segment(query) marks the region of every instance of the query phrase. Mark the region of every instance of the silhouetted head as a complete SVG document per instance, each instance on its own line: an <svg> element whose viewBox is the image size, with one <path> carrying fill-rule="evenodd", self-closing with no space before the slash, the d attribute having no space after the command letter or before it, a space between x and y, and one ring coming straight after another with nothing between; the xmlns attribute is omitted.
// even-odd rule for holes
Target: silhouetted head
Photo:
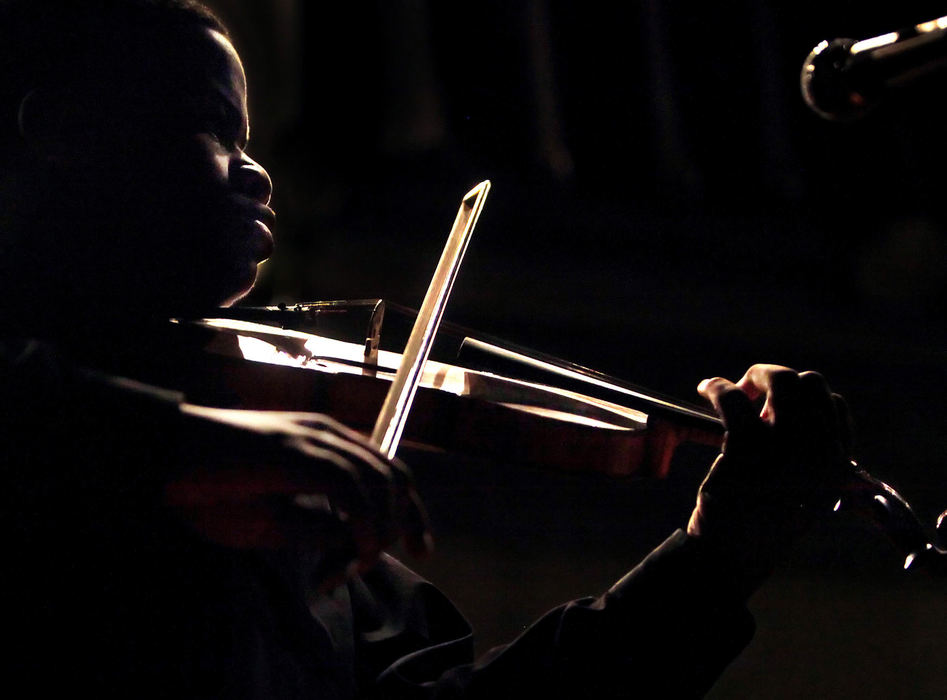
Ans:
<svg viewBox="0 0 947 700"><path fill-rule="evenodd" d="M57 303L87 310L105 306L141 313L188 313L231 303L246 293L254 282L258 265L272 250L270 198L272 185L266 172L244 153L249 136L245 75L239 58L220 22L199 4L181 0L0 0L0 275L7 302Z"/></svg>

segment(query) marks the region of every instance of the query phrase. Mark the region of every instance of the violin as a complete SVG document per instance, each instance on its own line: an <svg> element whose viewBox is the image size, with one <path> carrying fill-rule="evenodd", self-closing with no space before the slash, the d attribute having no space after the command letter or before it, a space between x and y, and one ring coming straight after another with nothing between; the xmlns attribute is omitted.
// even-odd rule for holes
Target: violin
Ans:
<svg viewBox="0 0 947 700"><path fill-rule="evenodd" d="M404 441L416 448L443 450L508 461L526 466L575 472L591 471L615 478L666 478L679 446L689 443L719 447L725 430L719 418L710 410L668 397L581 366L481 334L455 324L444 323L441 332L438 356L454 355L454 364L430 359L422 375L413 410L404 430ZM398 339L398 322L407 323L414 310L379 299L350 301L323 301L291 306L230 308L225 317L197 322L198 327L223 331L205 348L228 364L227 381L244 408L293 409L326 412L357 429L369 432L401 359L395 351L380 349L386 321L393 328L391 336ZM882 531L904 557L904 568L947 575L947 550L937 542L947 534L947 513L940 515L933 536L898 490L871 475L853 461L849 478L833 510L854 512ZM342 316L367 318L364 343L345 341L303 330L336 333Z"/></svg>
<svg viewBox="0 0 947 700"><path fill-rule="evenodd" d="M707 409L676 402L594 371L518 347L453 324L443 324L437 355L455 355L455 361L428 360L421 374L416 397L404 431L405 442L488 457L503 457L520 464L574 471L592 470L616 477L667 475L676 447L686 442L718 446L724 431L721 422ZM221 378L234 393L234 403L246 408L308 410L328 413L354 428L370 432L401 361L401 354L380 348L384 316L396 316L390 323L409 318L413 310L381 300L300 303L291 308L269 307L231 309L226 317L196 321L199 328L221 331L204 347L228 367ZM364 343L348 341L300 329L324 328L341 313L369 315ZM503 362L523 362L523 367L500 372ZM547 365L556 371L537 369L535 365ZM490 367L490 352L499 353Z"/></svg>
<svg viewBox="0 0 947 700"><path fill-rule="evenodd" d="M439 324L446 299L489 186L488 181L471 190L465 198L430 288L420 311L379 299L223 309L213 318L173 319L172 326L188 350L180 354L164 352L161 364L130 368L142 355L132 352L112 368L184 393L190 402L213 406L265 410L293 410L325 413L366 434L391 457L402 438L413 447L456 452L542 468L598 472L613 477L666 477L677 448L686 442L719 447L725 429L717 416L705 408L680 402L590 369L448 323ZM854 511L882 529L905 556L905 569L925 568L936 573L947 573L947 552L918 520L906 498L852 462L849 482L834 509ZM947 511L938 521L938 532L947 528Z"/></svg>

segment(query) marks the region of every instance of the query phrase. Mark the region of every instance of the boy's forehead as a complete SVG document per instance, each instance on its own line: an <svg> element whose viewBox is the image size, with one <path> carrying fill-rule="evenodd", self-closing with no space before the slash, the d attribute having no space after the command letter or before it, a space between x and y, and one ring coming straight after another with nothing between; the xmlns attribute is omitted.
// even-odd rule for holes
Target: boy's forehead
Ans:
<svg viewBox="0 0 947 700"><path fill-rule="evenodd" d="M230 42L225 36L210 28L196 27L180 34L174 42L169 41L141 42L136 47L138 55L126 56L123 61L124 65L113 71L114 82L112 86L99 84L110 92L120 101L167 106L167 100L175 102L223 97L242 110L245 106L246 84L244 72L238 55ZM98 79L105 77L98 72Z"/></svg>
<svg viewBox="0 0 947 700"><path fill-rule="evenodd" d="M207 28L194 29L182 43L166 47L165 55L153 63L159 80L163 79L187 93L204 94L208 89L234 93L242 99L245 95L246 85L244 73L239 57L229 40L217 31Z"/></svg>
<svg viewBox="0 0 947 700"><path fill-rule="evenodd" d="M206 43L200 42L210 49L207 53L205 67L215 80L226 83L242 92L246 93L246 79L240 58L230 41L223 35L215 30L207 28L203 30L205 36L209 37L210 41Z"/></svg>

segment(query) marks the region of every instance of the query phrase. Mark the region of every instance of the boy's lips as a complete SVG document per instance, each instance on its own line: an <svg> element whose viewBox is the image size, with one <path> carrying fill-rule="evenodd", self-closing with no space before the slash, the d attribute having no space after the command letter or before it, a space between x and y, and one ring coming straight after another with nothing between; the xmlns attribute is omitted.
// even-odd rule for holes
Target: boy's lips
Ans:
<svg viewBox="0 0 947 700"><path fill-rule="evenodd" d="M276 214L269 206L245 200L237 203L236 211L234 211L234 217L239 223L239 228L245 232L247 238L245 242L257 262L262 262L272 255L274 248L274 239L271 228L275 224Z"/></svg>
<svg viewBox="0 0 947 700"><path fill-rule="evenodd" d="M266 205L260 204L254 204L253 207L257 215L256 219L265 225L268 229L275 224L276 215L273 209Z"/></svg>
<svg viewBox="0 0 947 700"><path fill-rule="evenodd" d="M249 223L257 236L255 242L255 253L258 262L262 262L271 256L275 247L274 238L271 230L269 226L259 219L256 219Z"/></svg>

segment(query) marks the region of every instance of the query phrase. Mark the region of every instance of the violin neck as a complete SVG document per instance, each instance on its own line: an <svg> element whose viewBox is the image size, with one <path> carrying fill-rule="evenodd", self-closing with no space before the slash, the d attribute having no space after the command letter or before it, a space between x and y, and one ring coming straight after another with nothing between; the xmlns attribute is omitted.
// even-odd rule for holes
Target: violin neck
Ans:
<svg viewBox="0 0 947 700"><path fill-rule="evenodd" d="M459 353L461 364L477 369L509 374L525 379L532 379L606 400L678 423L703 429L722 430L722 424L714 413L702 407L672 399L583 366L504 341L466 336L461 343Z"/></svg>

